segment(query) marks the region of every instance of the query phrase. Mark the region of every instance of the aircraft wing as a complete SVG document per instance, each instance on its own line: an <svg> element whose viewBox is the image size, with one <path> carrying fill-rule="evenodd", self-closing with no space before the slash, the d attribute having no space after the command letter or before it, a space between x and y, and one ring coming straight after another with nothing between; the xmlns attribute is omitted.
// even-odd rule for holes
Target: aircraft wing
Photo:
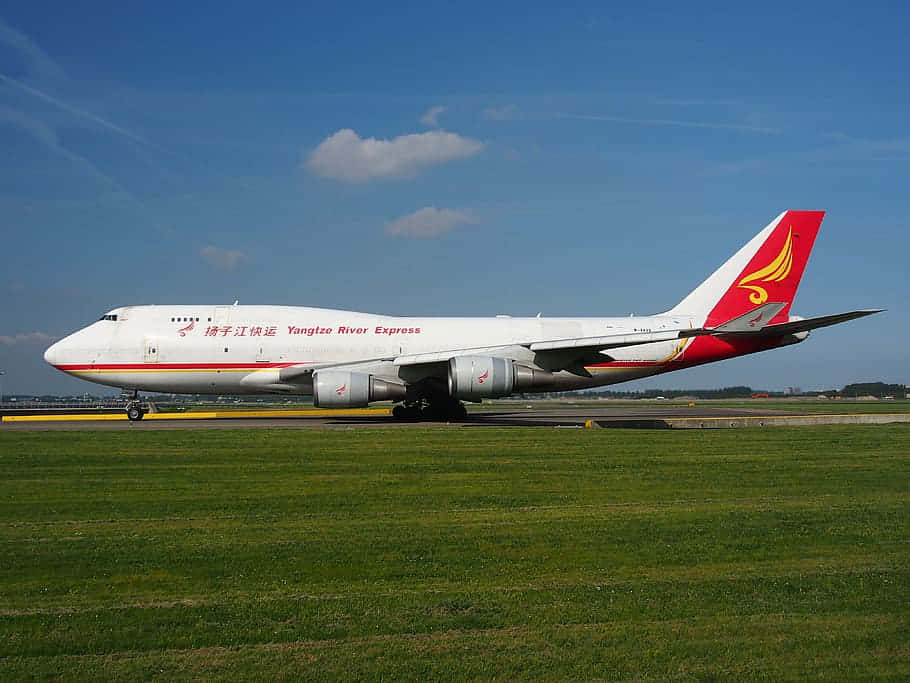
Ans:
<svg viewBox="0 0 910 683"><path fill-rule="evenodd" d="M527 349L528 344L516 344L514 345L501 345L493 347L477 347L456 349L434 352L401 355L395 358L393 362L398 366L407 366L446 362L453 357L469 355L493 355L512 358L516 355L521 355L521 349Z"/></svg>
<svg viewBox="0 0 910 683"><path fill-rule="evenodd" d="M411 366L447 362L454 357L470 355L493 355L531 363L549 371L567 370L583 375L588 375L583 366L585 362L602 362L610 358L603 352L610 349L679 339L682 330L668 330L657 332L624 334L552 340L530 341L507 346L466 348L426 353L403 355L393 359L396 366Z"/></svg>
<svg viewBox="0 0 910 683"><path fill-rule="evenodd" d="M394 365L405 366L447 362L452 357L468 355L496 355L513 359L530 361L548 370L568 369L586 374L582 367L585 362L602 362L610 357L604 352L614 349L674 340L694 336L716 334L712 329L676 328L649 332L640 332L598 336L527 341L508 346L464 348L398 356L394 361ZM760 320L770 320L785 304L773 303L758 307L745 316L741 316L721 326L723 330L736 330L751 323L744 319L748 316L752 325L761 328Z"/></svg>
<svg viewBox="0 0 910 683"><path fill-rule="evenodd" d="M678 329L655 332L609 335L596 337L587 337L534 342L529 345L530 350L535 352L577 349L581 350L588 349L595 349L599 351L678 339L690 330Z"/></svg>
<svg viewBox="0 0 910 683"><path fill-rule="evenodd" d="M674 329L656 332L623 334L552 340L530 341L507 346L466 348L426 353L403 355L393 359L396 366L409 366L447 362L453 357L469 355L493 355L530 362L549 370L557 370L566 369L586 374L582 367L583 362L602 362L609 357L601 352L609 349L679 339L683 330Z"/></svg>

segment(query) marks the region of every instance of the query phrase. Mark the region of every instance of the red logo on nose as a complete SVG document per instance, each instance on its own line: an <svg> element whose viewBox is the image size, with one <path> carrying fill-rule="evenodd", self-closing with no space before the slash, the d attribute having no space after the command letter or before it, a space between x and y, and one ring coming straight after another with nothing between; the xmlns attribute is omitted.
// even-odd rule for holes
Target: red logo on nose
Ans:
<svg viewBox="0 0 910 683"><path fill-rule="evenodd" d="M336 394L341 397L344 393L346 389L346 383L336 389Z"/></svg>
<svg viewBox="0 0 910 683"><path fill-rule="evenodd" d="M484 380L488 378L489 374L489 370L486 370L484 373L477 378L479 384L483 384Z"/></svg>
<svg viewBox="0 0 910 683"><path fill-rule="evenodd" d="M186 336L186 333L194 329L194 321L191 321L190 324L185 327L178 330L178 332L179 336L184 337Z"/></svg>

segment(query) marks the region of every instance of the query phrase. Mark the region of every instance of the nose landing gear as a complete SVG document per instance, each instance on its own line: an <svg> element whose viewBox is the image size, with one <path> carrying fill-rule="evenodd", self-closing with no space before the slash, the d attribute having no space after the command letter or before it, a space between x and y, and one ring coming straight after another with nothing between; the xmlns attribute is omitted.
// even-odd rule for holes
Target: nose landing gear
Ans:
<svg viewBox="0 0 910 683"><path fill-rule="evenodd" d="M127 403L125 407L127 417L132 422L141 421L147 411L146 406L141 402L138 391L134 391L132 398Z"/></svg>

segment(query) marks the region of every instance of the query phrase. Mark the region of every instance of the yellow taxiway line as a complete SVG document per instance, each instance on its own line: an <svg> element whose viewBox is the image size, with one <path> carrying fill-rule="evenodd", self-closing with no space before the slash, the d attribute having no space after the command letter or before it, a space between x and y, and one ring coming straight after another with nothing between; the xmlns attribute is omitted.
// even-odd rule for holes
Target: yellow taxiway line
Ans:
<svg viewBox="0 0 910 683"><path fill-rule="evenodd" d="M365 408L363 409L337 410L269 410L247 411L218 411L175 413L149 413L144 416L143 420L184 420L256 418L324 417L373 416L391 415L391 408ZM86 414L30 415L2 416L2 422L77 421L120 421L128 419L124 412L114 414Z"/></svg>

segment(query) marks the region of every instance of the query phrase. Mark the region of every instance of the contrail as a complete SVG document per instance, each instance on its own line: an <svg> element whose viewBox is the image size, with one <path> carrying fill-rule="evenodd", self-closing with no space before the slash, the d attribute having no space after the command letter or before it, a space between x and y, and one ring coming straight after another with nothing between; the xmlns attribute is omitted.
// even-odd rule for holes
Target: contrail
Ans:
<svg viewBox="0 0 910 683"><path fill-rule="evenodd" d="M16 87L29 94L53 105L75 116L87 119L136 143L152 147L158 147L145 139L109 121L90 112L77 108L27 84L0 73L0 81Z"/></svg>
<svg viewBox="0 0 910 683"><path fill-rule="evenodd" d="M775 128L755 126L744 124L678 120L670 119L652 119L599 115L558 114L557 117L577 120L600 121L638 125L682 127L709 129L730 130L772 135L781 134L780 130Z"/></svg>

